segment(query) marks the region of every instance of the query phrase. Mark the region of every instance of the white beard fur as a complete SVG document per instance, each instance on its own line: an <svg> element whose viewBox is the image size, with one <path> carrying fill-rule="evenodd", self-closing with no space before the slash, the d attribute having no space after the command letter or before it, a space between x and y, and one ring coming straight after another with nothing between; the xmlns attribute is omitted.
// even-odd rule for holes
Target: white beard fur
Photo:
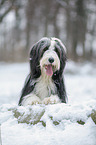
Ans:
<svg viewBox="0 0 96 145"><path fill-rule="evenodd" d="M51 94L56 94L57 90L55 85L54 82L53 82L51 77L46 75L45 72L44 72L38 80L38 81L35 87L33 92L38 96L40 96L38 97L42 100L47 97L50 97Z"/></svg>
<svg viewBox="0 0 96 145"><path fill-rule="evenodd" d="M46 75L45 72L43 72L39 79L35 82L37 82L34 89L32 93L24 97L23 102L22 100L22 105L24 106L28 105L41 104L47 104L45 105L50 104L56 104L61 102L58 96L59 95L53 95L56 94L57 90L55 85L54 82L53 82L51 77Z"/></svg>

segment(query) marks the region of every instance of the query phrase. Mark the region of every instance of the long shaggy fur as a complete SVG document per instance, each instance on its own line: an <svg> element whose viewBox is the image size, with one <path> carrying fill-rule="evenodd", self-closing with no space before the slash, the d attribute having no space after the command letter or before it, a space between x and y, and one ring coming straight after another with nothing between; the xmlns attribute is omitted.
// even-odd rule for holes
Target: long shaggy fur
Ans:
<svg viewBox="0 0 96 145"><path fill-rule="evenodd" d="M55 38L50 38L44 37L35 44L33 46L30 51L30 73L26 79L22 92L19 102L19 105L30 105L39 103L50 104L63 102L66 103L67 99L65 87L64 82L64 78L63 73L66 61L66 49L62 42L59 39Z"/></svg>

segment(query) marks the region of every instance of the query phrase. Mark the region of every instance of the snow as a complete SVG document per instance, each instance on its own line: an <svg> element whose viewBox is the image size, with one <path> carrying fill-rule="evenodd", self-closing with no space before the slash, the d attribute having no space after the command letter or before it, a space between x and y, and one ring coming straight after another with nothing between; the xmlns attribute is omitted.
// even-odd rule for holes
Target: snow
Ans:
<svg viewBox="0 0 96 145"><path fill-rule="evenodd" d="M4 103L8 103L17 102L19 98L20 93L26 77L29 72L29 65L27 63L17 64L11 64L1 63L0 66L0 105ZM2 97L3 96L5 97Z"/></svg>
<svg viewBox="0 0 96 145"><path fill-rule="evenodd" d="M2 144L5 145L62 145L96 145L96 126L90 116L93 110L96 110L96 95L95 90L96 92L96 65L89 63L75 63L70 60L67 64L65 72L65 81L68 97L68 104L63 104L43 105L43 104L24 107L22 106L18 106L18 102L20 95L21 90L26 77L29 71L29 64L27 63L12 64L0 63L0 116L1 132Z"/></svg>

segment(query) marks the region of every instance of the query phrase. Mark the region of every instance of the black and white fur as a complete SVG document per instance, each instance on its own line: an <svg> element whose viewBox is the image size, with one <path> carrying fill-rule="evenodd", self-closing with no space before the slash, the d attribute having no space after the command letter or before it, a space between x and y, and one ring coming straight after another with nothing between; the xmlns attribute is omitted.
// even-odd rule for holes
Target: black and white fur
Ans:
<svg viewBox="0 0 96 145"><path fill-rule="evenodd" d="M65 87L64 82L64 78L63 73L66 61L66 49L62 42L58 39L53 37L51 38L44 37L35 44L33 46L30 52L30 73L27 78L25 82L24 88L23 88L21 96L19 101L19 105L24 105L24 106L28 105L39 104L43 103L46 104L51 104L63 102L66 103L67 99ZM46 70L48 66L52 68L51 73L53 72L53 74L50 74L50 70L49 73L48 71L49 75L47 75Z"/></svg>

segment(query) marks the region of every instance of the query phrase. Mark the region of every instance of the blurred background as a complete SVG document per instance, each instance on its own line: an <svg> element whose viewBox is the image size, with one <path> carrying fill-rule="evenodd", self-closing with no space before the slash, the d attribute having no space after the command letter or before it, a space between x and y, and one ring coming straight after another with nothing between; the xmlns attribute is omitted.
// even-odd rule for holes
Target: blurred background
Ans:
<svg viewBox="0 0 96 145"><path fill-rule="evenodd" d="M96 0L20 0L0 0L0 105L6 103L11 103L13 102L18 103L20 95L25 79L29 72L29 51L31 46L36 42L43 37L56 37L62 40L65 45L67 49L67 53L68 61L65 70L65 79L69 103L86 101L92 99L96 99Z"/></svg>
<svg viewBox="0 0 96 145"><path fill-rule="evenodd" d="M28 59L28 53L31 46L36 42L43 37L47 36L48 37L56 37L60 38L65 45L67 49L68 57L69 58L75 61L86 61L84 60L92 61L96 61L96 0L26 0L21 0L23 1L17 0L0 0L0 61L9 61L13 62L22 61L27 61Z"/></svg>

